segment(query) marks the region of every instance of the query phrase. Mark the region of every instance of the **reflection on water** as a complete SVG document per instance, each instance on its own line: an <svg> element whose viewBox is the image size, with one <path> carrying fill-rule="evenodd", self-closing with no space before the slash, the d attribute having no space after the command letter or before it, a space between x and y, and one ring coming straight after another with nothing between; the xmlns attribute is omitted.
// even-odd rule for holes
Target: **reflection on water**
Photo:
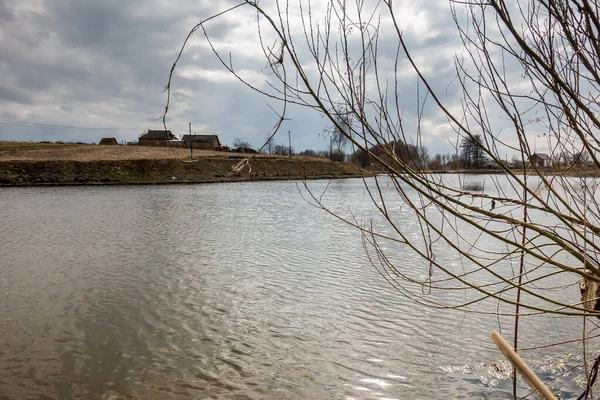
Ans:
<svg viewBox="0 0 600 400"><path fill-rule="evenodd" d="M360 236L345 224L303 202L293 182L273 182L157 187L36 188L2 189L0 200L0 377L0 397L5 398L237 398L437 398L508 397L510 384L501 372L490 374L490 367L503 360L487 338L490 330L498 328L496 318L420 308L392 289L367 262ZM360 180L333 181L323 199L342 211L351 208L359 217L378 221ZM543 323L529 325L529 340L534 342L543 330L546 342L581 328L558 321L550 334ZM412 254L388 248L391 257L398 256L400 266L425 274L428 267ZM532 353L541 370L555 362ZM411 227L410 210L401 209L406 228ZM328 182L311 182L316 192L324 190ZM580 361L566 354L563 365Z"/></svg>
<svg viewBox="0 0 600 400"><path fill-rule="evenodd" d="M484 187L483 182L466 182L462 184L462 189L466 191L477 192L482 192L484 191Z"/></svg>

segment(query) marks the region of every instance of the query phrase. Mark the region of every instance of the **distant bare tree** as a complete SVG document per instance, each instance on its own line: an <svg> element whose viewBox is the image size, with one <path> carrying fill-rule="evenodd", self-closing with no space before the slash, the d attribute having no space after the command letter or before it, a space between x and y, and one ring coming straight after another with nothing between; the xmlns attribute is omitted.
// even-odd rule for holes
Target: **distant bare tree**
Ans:
<svg viewBox="0 0 600 400"><path fill-rule="evenodd" d="M434 170L440 170L442 169L444 164L442 159L442 155L438 154L437 154L429 161L428 165L429 169Z"/></svg>
<svg viewBox="0 0 600 400"><path fill-rule="evenodd" d="M252 148L252 147L249 141L239 138L235 138L233 142L233 147L234 149L241 148Z"/></svg>
<svg viewBox="0 0 600 400"><path fill-rule="evenodd" d="M318 155L316 151L311 149L306 149L308 150L304 150L298 153L299 156L314 157L318 157Z"/></svg>
<svg viewBox="0 0 600 400"><path fill-rule="evenodd" d="M273 154L274 148L274 143L273 139L274 139L272 134L267 133L265 136L265 145L262 147L264 148L266 153L269 154Z"/></svg>
<svg viewBox="0 0 600 400"><path fill-rule="evenodd" d="M463 168L474 169L479 169L483 167L485 162L487 158L482 144L481 135L475 135L472 137L468 137L464 138L461 144L460 152L461 160Z"/></svg>
<svg viewBox="0 0 600 400"><path fill-rule="evenodd" d="M344 161L345 155L345 149L349 142L349 138L352 134L351 129L351 114L347 112L339 113L333 112L336 123L328 128L326 129L326 133L329 137L329 141L330 147L329 151L331 160L336 161Z"/></svg>
<svg viewBox="0 0 600 400"><path fill-rule="evenodd" d="M287 145L279 144L275 144L277 145L274 145L272 154L279 155L293 155L294 153L294 149Z"/></svg>

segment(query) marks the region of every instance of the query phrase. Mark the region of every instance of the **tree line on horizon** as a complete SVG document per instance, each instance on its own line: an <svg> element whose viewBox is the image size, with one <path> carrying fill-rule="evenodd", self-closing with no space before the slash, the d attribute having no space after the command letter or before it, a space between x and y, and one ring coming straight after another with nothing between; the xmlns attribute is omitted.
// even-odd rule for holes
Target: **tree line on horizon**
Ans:
<svg viewBox="0 0 600 400"><path fill-rule="evenodd" d="M490 168L490 160L483 150L480 137L468 137L463 140L457 152L450 154L437 154L430 156L427 147L423 145L419 146L399 140L393 140L389 142L368 147L368 151L360 149L356 150L349 154L345 152L347 141L346 137L335 128L328 129L324 132L329 136L329 150L308 149L298 152L291 146L280 143L275 143L272 139L267 141L260 153L284 156L299 156L325 158L338 162L344 161L358 164L365 169L372 165L372 156L382 157L389 162L401 162L415 170L470 169L475 170L479 169ZM236 137L233 143L233 149L252 149L250 142Z"/></svg>

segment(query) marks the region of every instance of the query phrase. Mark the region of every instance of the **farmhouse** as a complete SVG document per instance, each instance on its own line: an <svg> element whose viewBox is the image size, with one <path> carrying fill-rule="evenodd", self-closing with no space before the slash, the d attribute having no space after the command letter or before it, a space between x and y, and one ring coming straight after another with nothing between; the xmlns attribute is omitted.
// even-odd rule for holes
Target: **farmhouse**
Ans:
<svg viewBox="0 0 600 400"><path fill-rule="evenodd" d="M102 138L99 143L99 145L118 145L116 138L112 137L114 138Z"/></svg>
<svg viewBox="0 0 600 400"><path fill-rule="evenodd" d="M217 135L195 135L183 135L182 139L184 143L184 147L189 148L191 143L191 147L195 149L212 150L220 150L221 146L220 142Z"/></svg>
<svg viewBox="0 0 600 400"><path fill-rule="evenodd" d="M543 168L552 166L552 161L550 157L547 154L543 153L535 153L531 156L530 160L533 165Z"/></svg>
<svg viewBox="0 0 600 400"><path fill-rule="evenodd" d="M177 139L170 130L148 130L148 132L140 137L139 138L139 146L168 146L170 141Z"/></svg>

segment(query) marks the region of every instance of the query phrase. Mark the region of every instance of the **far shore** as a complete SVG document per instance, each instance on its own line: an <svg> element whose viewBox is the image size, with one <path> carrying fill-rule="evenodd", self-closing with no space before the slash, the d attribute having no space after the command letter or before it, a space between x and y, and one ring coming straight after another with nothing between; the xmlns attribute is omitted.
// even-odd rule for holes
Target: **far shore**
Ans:
<svg viewBox="0 0 600 400"><path fill-rule="evenodd" d="M600 177L600 170L592 166L585 166L568 168L566 167L560 167L540 168L536 171L533 167L529 166L526 171L527 175L532 176L542 175L547 176L583 177ZM501 169L459 169L455 170L433 170L428 172L434 174L457 174L492 175L497 174L504 175L508 173ZM522 168L513 168L509 170L516 175L523 175L524 171Z"/></svg>
<svg viewBox="0 0 600 400"><path fill-rule="evenodd" d="M323 158L294 156L290 157L258 154L251 157L247 154L200 150L195 150L191 159L189 150L178 148L135 146L107 146L76 144L59 144L0 142L0 186L22 186L111 185L234 182L245 181L324 179L338 179L364 176L367 172L353 164L331 161Z"/></svg>
<svg viewBox="0 0 600 400"><path fill-rule="evenodd" d="M342 162L333 162L324 158L296 156L291 157L260 154L252 155L218 151L194 150L192 159L189 149L161 147L135 146L105 146L85 144L66 144L18 142L0 142L0 186L115 185L192 183L324 179L336 179L371 176L374 172L362 169L358 165ZM550 176L587 177L600 177L599 171L590 165L567 168L558 167L539 169L542 174ZM506 174L502 169L455 170L445 169L427 172L435 174ZM527 167L527 175L538 175L535 169ZM512 169L513 174L522 175L524 169Z"/></svg>

